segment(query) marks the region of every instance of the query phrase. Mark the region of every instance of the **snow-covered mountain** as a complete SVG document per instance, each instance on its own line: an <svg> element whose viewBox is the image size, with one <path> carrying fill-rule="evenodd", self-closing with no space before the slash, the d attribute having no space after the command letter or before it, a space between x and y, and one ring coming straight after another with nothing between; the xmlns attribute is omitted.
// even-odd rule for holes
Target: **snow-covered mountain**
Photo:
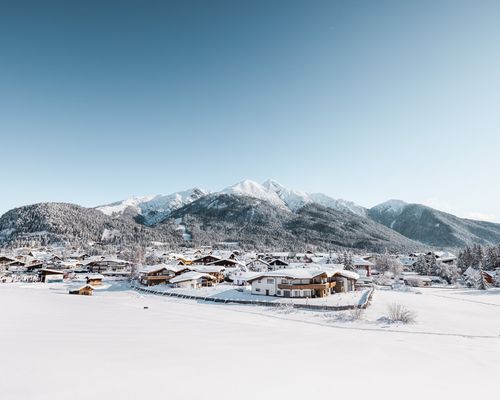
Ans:
<svg viewBox="0 0 500 400"><path fill-rule="evenodd" d="M392 230L367 218L350 212L337 210L310 202L293 213L287 208L273 204L269 201L258 197L268 197L262 192L260 186L251 185L237 185L239 189L228 193L214 193L191 203L173 212L166 222L177 219L182 222L191 239L191 244L198 246L222 242L237 242L254 249L280 249L288 251L316 246L321 249L336 250L344 248L353 248L376 252L393 251L418 251L423 248L419 243L412 241ZM251 197L246 191L240 191L242 187L250 188Z"/></svg>
<svg viewBox="0 0 500 400"><path fill-rule="evenodd" d="M247 197L256 198L267 202L275 206L282 208L288 208L286 204L280 197L277 193L258 183L254 181L250 180L245 180L243 181L228 187L224 189L219 193L224 194L230 194Z"/></svg>
<svg viewBox="0 0 500 400"><path fill-rule="evenodd" d="M457 248L476 243L483 245L497 245L500 241L500 225L495 223L465 219L419 204L409 204L399 200L389 200L368 210L368 217L375 221L388 227L408 238L432 246L447 248Z"/></svg>
<svg viewBox="0 0 500 400"><path fill-rule="evenodd" d="M303 191L287 188L273 180L267 180L262 185L264 188L277 194L291 211L296 211L305 205L315 203L330 208L341 211L347 211L362 216L366 216L366 209L352 202L340 199L335 199L322 193L308 193Z"/></svg>
<svg viewBox="0 0 500 400"><path fill-rule="evenodd" d="M305 205L314 203L340 211L347 211L362 216L366 216L366 209L352 202L339 199L334 199L322 193L309 193L285 187L277 182L269 179L262 184L251 180L245 180L225 188L212 194L228 194L258 199L287 211L296 212ZM163 221L174 211L209 194L206 190L196 188L167 195L139 197L134 197L110 204L97 207L97 209L109 216L116 216L130 214L139 221L150 226L155 225Z"/></svg>
<svg viewBox="0 0 500 400"><path fill-rule="evenodd" d="M395 199L391 199L391 200L386 201L373 207L371 210L381 213L392 214L390 215L396 216L400 214L408 204L404 201Z"/></svg>
<svg viewBox="0 0 500 400"><path fill-rule="evenodd" d="M175 244L188 240L199 245L216 242L236 241L256 249L272 248L293 249L315 245L322 249L353 248L375 251L417 251L431 247L452 249L474 244L498 244L500 240L500 224L464 219L418 204L408 204L399 200L390 200L368 210L349 201L335 199L320 193L310 193L285 187L276 181L268 180L262 184L247 180L213 193L197 188L166 195L133 198L94 208L86 208L70 204L46 203L23 207L9 211L0 218L0 245L24 245L36 241L42 244L59 241L73 243L97 241L118 244L145 244L152 240Z"/></svg>
<svg viewBox="0 0 500 400"><path fill-rule="evenodd" d="M340 199L335 199L324 194L320 193L309 193L299 190L288 188L273 180L269 179L262 184L256 182L251 180L245 180L229 187L219 193L232 194L251 197L266 201L276 206L295 212L306 205L314 203L337 210L350 212L362 216L366 216L366 209L352 202Z"/></svg>
<svg viewBox="0 0 500 400"><path fill-rule="evenodd" d="M132 216L137 217L146 225L154 225L162 221L169 216L171 212L196 200L207 195L209 192L199 188L191 189L166 195L162 195L130 198L125 200L97 207L98 210L109 216L123 215L128 211Z"/></svg>

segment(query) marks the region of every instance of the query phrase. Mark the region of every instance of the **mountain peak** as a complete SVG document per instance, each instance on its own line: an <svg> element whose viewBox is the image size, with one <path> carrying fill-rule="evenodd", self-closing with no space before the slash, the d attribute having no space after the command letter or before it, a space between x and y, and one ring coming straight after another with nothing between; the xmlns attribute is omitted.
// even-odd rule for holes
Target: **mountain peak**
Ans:
<svg viewBox="0 0 500 400"><path fill-rule="evenodd" d="M389 212L396 213L401 213L404 208L404 207L408 205L409 204L401 200L396 199L392 199L387 201L386 201L377 205L372 208L373 210Z"/></svg>
<svg viewBox="0 0 500 400"><path fill-rule="evenodd" d="M262 186L269 190L275 191L285 189L285 187L281 184L275 180L271 179L268 179L262 183Z"/></svg>
<svg viewBox="0 0 500 400"><path fill-rule="evenodd" d="M285 204L280 198L274 191L270 190L263 185L252 180L247 179L223 189L221 193L238 195L251 197L270 202L271 203L282 208L286 208Z"/></svg>

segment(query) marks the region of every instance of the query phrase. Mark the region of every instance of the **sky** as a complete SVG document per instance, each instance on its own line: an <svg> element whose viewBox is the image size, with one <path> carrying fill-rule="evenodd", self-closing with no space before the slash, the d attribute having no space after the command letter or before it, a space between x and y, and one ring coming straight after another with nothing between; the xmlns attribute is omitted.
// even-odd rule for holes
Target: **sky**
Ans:
<svg viewBox="0 0 500 400"><path fill-rule="evenodd" d="M0 214L16 206L56 200L92 207L137 195L165 194L193 187L218 190L247 178L262 182L271 177L286 186L310 192L321 192L369 207L389 199L423 203L461 216L500 222L500 2L484 0L354 1L235 1L21 1L0 3Z"/></svg>

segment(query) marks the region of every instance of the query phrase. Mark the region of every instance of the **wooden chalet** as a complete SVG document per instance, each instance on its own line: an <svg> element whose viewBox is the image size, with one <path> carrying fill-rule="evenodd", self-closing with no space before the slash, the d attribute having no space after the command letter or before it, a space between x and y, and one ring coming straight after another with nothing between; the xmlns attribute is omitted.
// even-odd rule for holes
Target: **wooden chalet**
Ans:
<svg viewBox="0 0 500 400"><path fill-rule="evenodd" d="M366 271L366 276L369 277L372 275L372 269L375 265L373 263L363 258L360 257L352 259L352 263L353 265L356 270L362 270Z"/></svg>
<svg viewBox="0 0 500 400"><path fill-rule="evenodd" d="M26 266L26 262L18 259L15 260L5 265L9 268L12 267L24 267Z"/></svg>
<svg viewBox="0 0 500 400"><path fill-rule="evenodd" d="M197 272L208 274L214 277L215 283L219 283L224 281L225 277L224 273L225 269L225 266L221 266L213 264L209 265L195 266L194 265L193 270Z"/></svg>
<svg viewBox="0 0 500 400"><path fill-rule="evenodd" d="M241 265L238 261L231 259L219 259L219 260L212 262L206 265L214 266L227 267L231 268L230 267L234 268Z"/></svg>
<svg viewBox="0 0 500 400"><path fill-rule="evenodd" d="M33 272L41 270L43 268L44 264L43 262L34 262L36 263L29 264L25 264L25 266L24 266L27 272Z"/></svg>
<svg viewBox="0 0 500 400"><path fill-rule="evenodd" d="M192 260L191 264L194 265L207 265L221 260L219 257L211 255L205 255L207 256L200 257L193 260Z"/></svg>
<svg viewBox="0 0 500 400"><path fill-rule="evenodd" d="M181 257L177 257L176 260L177 261L181 264L179 265L191 265L193 262L193 260L187 258Z"/></svg>
<svg viewBox="0 0 500 400"><path fill-rule="evenodd" d="M167 266L160 264L161 265L146 266L142 268L139 272L139 281L142 285L151 286L168 283L171 278L175 276L175 272L173 272L171 268L167 268Z"/></svg>
<svg viewBox="0 0 500 400"><path fill-rule="evenodd" d="M269 261L268 264L268 269L273 271L276 270L282 269L286 269L289 265L286 261L283 260L278 258L279 259L274 259Z"/></svg>
<svg viewBox="0 0 500 400"><path fill-rule="evenodd" d="M16 261L16 259L15 258L4 255L0 255L0 265L6 265Z"/></svg>
<svg viewBox="0 0 500 400"><path fill-rule="evenodd" d="M71 290L69 290L69 294L76 295L84 295L89 296L93 295L93 291L94 289L92 285L87 284L79 288Z"/></svg>
<svg viewBox="0 0 500 400"><path fill-rule="evenodd" d="M86 278L86 283L89 285L96 286L100 286L102 285L103 277L104 279L103 275L97 274L93 274L95 275L88 275Z"/></svg>
<svg viewBox="0 0 500 400"><path fill-rule="evenodd" d="M169 283L171 278L175 277L192 270L191 268L179 263L172 263L170 264L161 264L149 266L144 266L139 272L139 282L144 285L148 286L152 286L160 284L164 284Z"/></svg>
<svg viewBox="0 0 500 400"><path fill-rule="evenodd" d="M197 288L207 286L211 286L215 283L215 278L211 275L194 271L190 271L185 273L184 273L175 277L170 280L170 283L174 284L176 287L191 288Z"/></svg>
<svg viewBox="0 0 500 400"><path fill-rule="evenodd" d="M64 278L66 273L64 271L51 269L47 268L44 268L39 271L40 279L41 282L47 282L45 283L54 282L62 282Z"/></svg>
<svg viewBox="0 0 500 400"><path fill-rule="evenodd" d="M113 258L99 257L85 260L84 264L87 268L89 272L100 273L104 271L123 271L129 269L131 263L127 261L119 259Z"/></svg>
<svg viewBox="0 0 500 400"><path fill-rule="evenodd" d="M246 264L247 268L251 271L260 272L267 271L269 268L269 263L266 261L262 259L256 259L251 261Z"/></svg>
<svg viewBox="0 0 500 400"><path fill-rule="evenodd" d="M90 257L88 254L83 252L84 253L74 253L70 254L69 258L73 260L83 261L84 260Z"/></svg>

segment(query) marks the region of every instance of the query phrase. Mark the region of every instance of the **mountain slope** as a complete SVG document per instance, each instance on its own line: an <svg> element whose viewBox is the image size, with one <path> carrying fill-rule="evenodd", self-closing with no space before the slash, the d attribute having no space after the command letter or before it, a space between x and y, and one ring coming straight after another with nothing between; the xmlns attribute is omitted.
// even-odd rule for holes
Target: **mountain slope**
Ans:
<svg viewBox="0 0 500 400"><path fill-rule="evenodd" d="M456 248L476 243L486 245L497 245L500 241L500 224L465 219L419 204L408 204L398 200L392 200L371 208L368 212L369 217L373 220L386 226L411 239L431 246L449 248Z"/></svg>
<svg viewBox="0 0 500 400"><path fill-rule="evenodd" d="M422 246L379 224L366 218L348 212L330 209L317 204L309 204L301 208L295 213L255 197L227 194L212 194L189 204L173 212L169 218L181 219L187 228L195 245L223 242L238 242L247 247L259 249L274 249L295 250L313 247L324 250L347 248L354 248L372 251L399 250L416 250Z"/></svg>
<svg viewBox="0 0 500 400"><path fill-rule="evenodd" d="M103 242L113 244L149 244L151 240L165 241L173 243L181 243L180 235L174 233L172 225L166 226L162 232L144 226L125 218L114 218L94 209L81 207L73 204L61 203L40 203L14 209L9 211L0 217L0 244L12 246L22 246L34 243L42 245L59 242L70 244L87 244L91 242Z"/></svg>

